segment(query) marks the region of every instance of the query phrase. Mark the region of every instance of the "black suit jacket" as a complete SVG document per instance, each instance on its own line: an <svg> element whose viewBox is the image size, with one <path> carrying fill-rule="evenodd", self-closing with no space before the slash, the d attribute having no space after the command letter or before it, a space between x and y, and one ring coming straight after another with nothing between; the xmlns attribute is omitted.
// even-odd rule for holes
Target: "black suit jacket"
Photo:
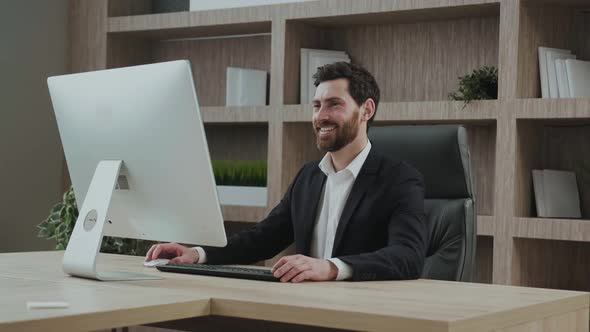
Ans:
<svg viewBox="0 0 590 332"><path fill-rule="evenodd" d="M353 267L353 280L384 280L415 279L420 277L427 248L427 229L424 212L424 186L421 174L405 162L395 162L390 160L371 149L355 181L342 213L335 237L332 257L336 257ZM300 170L281 201L265 219L249 230L236 234L228 239L228 245L223 248L205 247L208 264L248 264L272 258L295 241L296 253L309 256L312 235L317 217L320 196L327 177L318 166L319 160L307 164Z"/></svg>

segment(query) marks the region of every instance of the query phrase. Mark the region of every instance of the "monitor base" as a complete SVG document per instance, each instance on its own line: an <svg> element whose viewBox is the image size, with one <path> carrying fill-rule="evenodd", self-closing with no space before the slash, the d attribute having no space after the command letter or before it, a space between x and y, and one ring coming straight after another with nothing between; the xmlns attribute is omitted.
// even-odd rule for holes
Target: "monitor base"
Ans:
<svg viewBox="0 0 590 332"><path fill-rule="evenodd" d="M160 277L123 272L98 272L96 268L97 257L99 253L104 233L104 227L107 220L107 216L113 193L123 164L123 160L102 160L98 164L89 187L64 255L63 262L63 271L72 276L105 281L163 279Z"/></svg>

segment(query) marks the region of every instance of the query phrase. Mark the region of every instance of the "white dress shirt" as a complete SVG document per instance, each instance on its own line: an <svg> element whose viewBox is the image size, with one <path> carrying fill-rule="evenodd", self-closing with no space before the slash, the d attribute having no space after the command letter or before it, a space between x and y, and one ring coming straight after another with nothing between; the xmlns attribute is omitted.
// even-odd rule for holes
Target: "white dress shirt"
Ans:
<svg viewBox="0 0 590 332"><path fill-rule="evenodd" d="M311 243L311 256L317 258L328 259L337 266L338 270L337 280L344 280L352 277L352 267L337 258L332 258L332 253L336 231L345 205L354 183L366 159L371 148L371 143L367 142L366 146L361 151L349 164L346 168L336 172L333 166L331 155L328 151L319 164L319 168L326 174L327 178L323 191L321 200L320 212L316 220L316 225L313 232Z"/></svg>
<svg viewBox="0 0 590 332"><path fill-rule="evenodd" d="M353 273L351 266L336 258L332 258L332 253L336 231L345 205L354 183L368 155L372 144L368 141L366 145L356 157L351 161L347 167L337 172L334 169L330 152L325 155L318 165L321 170L327 177L320 200L319 213L316 218L316 224L312 236L310 252L311 257L323 259L327 259L336 265L338 269L337 280L343 280L351 278ZM195 248L199 254L199 259L196 263L206 263L206 254L203 248L199 247Z"/></svg>

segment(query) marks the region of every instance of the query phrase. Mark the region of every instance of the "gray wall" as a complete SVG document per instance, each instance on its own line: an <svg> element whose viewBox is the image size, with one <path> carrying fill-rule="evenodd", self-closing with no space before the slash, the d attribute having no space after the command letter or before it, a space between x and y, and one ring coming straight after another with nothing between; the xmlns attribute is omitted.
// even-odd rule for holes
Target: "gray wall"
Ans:
<svg viewBox="0 0 590 332"><path fill-rule="evenodd" d="M0 252L30 251L51 249L55 243L37 237L36 225L46 217L52 205L61 198L62 168L63 154L46 82L48 76L67 73L69 68L68 0L1 0L0 5Z"/></svg>

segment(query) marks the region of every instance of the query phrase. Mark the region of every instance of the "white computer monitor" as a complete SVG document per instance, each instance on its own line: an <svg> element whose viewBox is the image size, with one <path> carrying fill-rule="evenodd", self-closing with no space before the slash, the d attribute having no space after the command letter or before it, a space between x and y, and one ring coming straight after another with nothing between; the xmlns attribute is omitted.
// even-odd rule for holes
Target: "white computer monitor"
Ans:
<svg viewBox="0 0 590 332"><path fill-rule="evenodd" d="M226 246L226 236L203 124L200 114L189 62L183 60L153 64L52 77L48 78L49 90L76 198L80 208L77 222L64 255L63 270L71 275L102 280L150 279L155 277L126 274L118 272L97 272L96 261L103 235L141 239L218 246Z"/></svg>

